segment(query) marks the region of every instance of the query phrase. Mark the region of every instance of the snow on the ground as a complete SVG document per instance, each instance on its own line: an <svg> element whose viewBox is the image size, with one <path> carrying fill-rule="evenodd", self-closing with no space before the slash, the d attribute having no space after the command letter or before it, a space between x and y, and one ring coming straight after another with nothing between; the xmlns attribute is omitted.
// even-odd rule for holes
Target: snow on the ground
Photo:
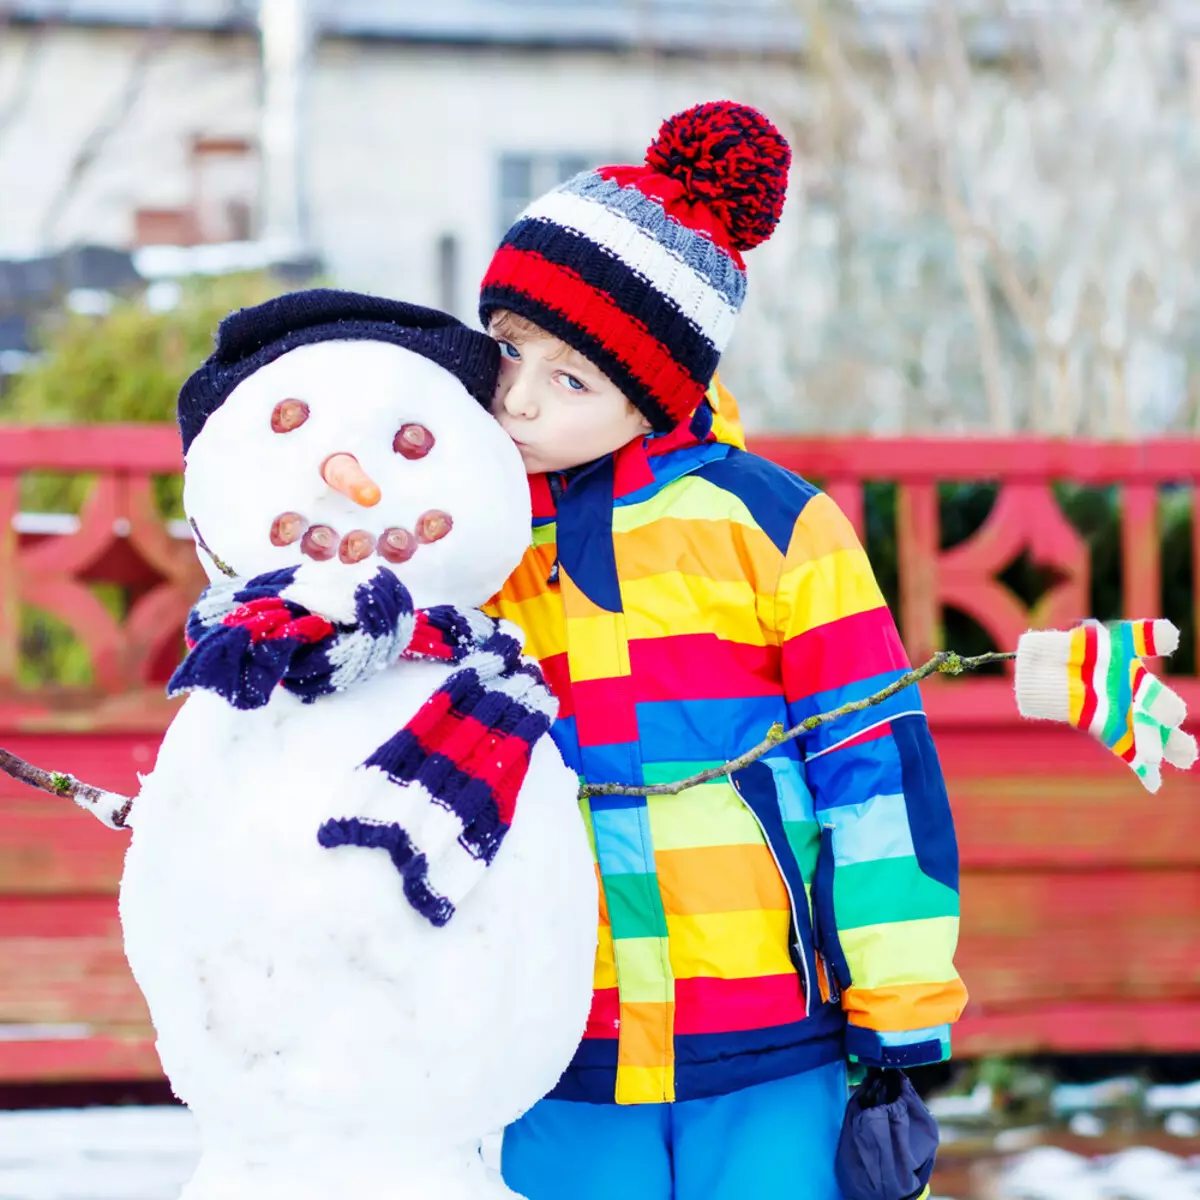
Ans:
<svg viewBox="0 0 1200 1200"><path fill-rule="evenodd" d="M192 1171L199 1152L193 1120L187 1109L167 1107L111 1107L39 1111L0 1112L0 1200L174 1200Z"/></svg>
<svg viewBox="0 0 1200 1200"><path fill-rule="evenodd" d="M127 1107L0 1112L0 1200L175 1200L196 1162L198 1147L193 1119L183 1107ZM1200 1162L1146 1148L1133 1149L1108 1158L1091 1160L1051 1147L1039 1147L1014 1157L1003 1175L999 1200L1200 1200ZM498 1165L499 1138L492 1137L483 1144L484 1159L493 1168Z"/></svg>
<svg viewBox="0 0 1200 1200"><path fill-rule="evenodd" d="M0 1112L0 1200L175 1200L196 1164L199 1148L193 1116L183 1107L121 1107ZM499 1164L499 1135L484 1140L484 1162L497 1171Z"/></svg>

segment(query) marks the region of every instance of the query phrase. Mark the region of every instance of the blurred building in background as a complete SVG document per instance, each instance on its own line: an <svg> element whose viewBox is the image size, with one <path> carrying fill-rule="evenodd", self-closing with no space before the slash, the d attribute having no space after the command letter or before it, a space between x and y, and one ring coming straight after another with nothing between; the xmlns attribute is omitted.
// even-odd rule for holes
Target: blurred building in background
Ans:
<svg viewBox="0 0 1200 1200"><path fill-rule="evenodd" d="M471 319L476 284L500 232L530 198L583 166L638 158L663 117L701 99L729 96L762 106L790 135L798 152L790 203L778 235L751 257L751 296L725 369L754 428L838 432L987 431L1126 436L1199 427L1200 159L1196 4L1076 0L1040 3L817 0L312 0L149 0L13 0L0 7L0 258L30 259L84 243L120 248L195 247L187 255L146 249L134 259L150 276L260 262L284 212L297 253L314 255L335 282L440 305Z"/></svg>

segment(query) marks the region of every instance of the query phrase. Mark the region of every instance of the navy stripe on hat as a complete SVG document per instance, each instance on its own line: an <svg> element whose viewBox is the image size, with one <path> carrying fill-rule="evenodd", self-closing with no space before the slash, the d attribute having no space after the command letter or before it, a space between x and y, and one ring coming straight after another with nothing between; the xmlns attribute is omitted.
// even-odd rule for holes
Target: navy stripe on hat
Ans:
<svg viewBox="0 0 1200 1200"><path fill-rule="evenodd" d="M550 262L571 269L587 284L613 297L620 309L641 322L653 338L671 349L672 356L694 381L706 387L715 372L720 356L716 346L671 300L625 262L574 229L533 218L519 221L505 237L509 248L537 253Z"/></svg>
<svg viewBox="0 0 1200 1200"><path fill-rule="evenodd" d="M480 302L481 312L487 320L496 310L504 309L534 322L546 332L570 345L596 366L647 418L656 432L669 432L677 423L606 345L579 328L574 321L541 301L512 287L489 285L483 288Z"/></svg>

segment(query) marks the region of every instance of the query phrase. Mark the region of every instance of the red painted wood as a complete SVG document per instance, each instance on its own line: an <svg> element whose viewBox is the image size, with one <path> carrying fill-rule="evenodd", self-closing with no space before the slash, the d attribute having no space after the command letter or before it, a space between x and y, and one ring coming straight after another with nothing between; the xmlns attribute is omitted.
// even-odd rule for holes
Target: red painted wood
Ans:
<svg viewBox="0 0 1200 1200"><path fill-rule="evenodd" d="M29 791L29 798L0 796L0 897L20 895L34 896L88 894L113 895L117 887L130 835L111 831L73 804Z"/></svg>
<svg viewBox="0 0 1200 1200"><path fill-rule="evenodd" d="M140 1025L126 1031L98 1031L93 1037L20 1041L0 1040L0 1081L13 1084L77 1081L114 1081L160 1079L162 1072L155 1050L153 1035Z"/></svg>
<svg viewBox="0 0 1200 1200"><path fill-rule="evenodd" d="M1132 1003L1044 1004L984 1015L975 1013L971 1004L953 1032L953 1043L956 1056L972 1057L996 1054L1131 1052L1176 1054L1200 1052L1200 1024L1195 1003L1161 1003L1142 1001Z"/></svg>
<svg viewBox="0 0 1200 1200"><path fill-rule="evenodd" d="M1082 734L1020 719L1005 678L931 679L923 688L956 817L964 872L960 964L973 997L956 1039L957 1053L1200 1048L1200 774L1168 773L1163 793L1149 798L1125 767ZM132 427L0 429L0 743L25 757L119 792L136 789L136 774L152 769L159 738L177 707L161 688L179 652L179 626L204 581L191 544L169 536L155 508L151 476L180 468L177 432L169 427ZM1086 546L1052 501L1054 480L1117 485L1122 499L1124 606L1130 616L1154 615L1161 599L1156 497L1162 484L1200 479L1200 441L1182 439L1130 444L1052 441L757 439L751 447L824 484L861 534L866 519L863 484L873 479L897 483L901 630L911 657L920 661L941 644L944 608L962 609L1008 648L1026 626L1065 624L1087 614L1091 567ZM122 954L115 895L128 834L113 834L71 805L0 779L0 1022L88 1029L89 1037L0 1042L0 1081L158 1077L148 1019ZM92 656L98 684L92 689L16 689L17 631L21 604L43 607L67 621ZM19 474L34 467L94 473L97 481L70 536L13 533ZM942 550L937 483L980 478L999 484L998 498L982 528L959 545ZM1060 579L1029 612L996 577L1022 553ZM133 603L128 618L116 621L91 591L102 580L124 587ZM1175 676L1171 683L1200 714L1200 678Z"/></svg>
<svg viewBox="0 0 1200 1200"><path fill-rule="evenodd" d="M962 877L962 944L957 962L974 1001L984 1011L1025 1006L1038 1002L1113 1001L1119 999L1200 1001L1200 869L1188 868L1150 872L1114 869L1070 872L1018 871L965 872Z"/></svg>
<svg viewBox="0 0 1200 1200"><path fill-rule="evenodd" d="M0 974L0 1024L61 1025L85 1024L89 1026L122 1025L148 1028L148 1013L125 960L115 897L97 896L8 897L0 897L0 960L6 967Z"/></svg>
<svg viewBox="0 0 1200 1200"><path fill-rule="evenodd" d="M80 427L64 426L4 426L0 433L0 473L42 468L70 472L127 472L144 475L176 473L182 469L183 462L178 431L171 425L128 424Z"/></svg>
<svg viewBox="0 0 1200 1200"><path fill-rule="evenodd" d="M1191 438L1159 439L1129 443L1027 438L999 439L876 438L817 438L762 436L748 438L749 449L809 478L821 480L835 477L871 480L1007 481L1059 479L1097 485L1145 482L1189 482L1200 478L1200 441Z"/></svg>
<svg viewBox="0 0 1200 1200"><path fill-rule="evenodd" d="M64 771L101 788L129 795L137 788L137 773L148 773L155 764L163 726L143 733L98 733L85 730L43 733L25 730L18 731L0 724L1 743L14 754L52 770ZM9 796L49 804L56 804L56 798L37 792L0 773L0 796ZM67 806L73 807L70 801L63 801Z"/></svg>
<svg viewBox="0 0 1200 1200"><path fill-rule="evenodd" d="M1126 618L1139 619L1147 615L1156 616L1161 612L1161 561L1158 522L1158 492L1154 482L1125 486L1122 495L1122 521L1123 613Z"/></svg>

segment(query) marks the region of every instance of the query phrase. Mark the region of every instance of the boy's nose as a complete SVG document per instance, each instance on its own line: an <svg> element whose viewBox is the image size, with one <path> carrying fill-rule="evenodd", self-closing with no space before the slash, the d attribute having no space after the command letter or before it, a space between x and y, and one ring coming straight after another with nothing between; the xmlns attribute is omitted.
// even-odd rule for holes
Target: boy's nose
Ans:
<svg viewBox="0 0 1200 1200"><path fill-rule="evenodd" d="M536 415L536 405L529 389L518 380L502 381L497 387L497 408L510 416L527 419Z"/></svg>

